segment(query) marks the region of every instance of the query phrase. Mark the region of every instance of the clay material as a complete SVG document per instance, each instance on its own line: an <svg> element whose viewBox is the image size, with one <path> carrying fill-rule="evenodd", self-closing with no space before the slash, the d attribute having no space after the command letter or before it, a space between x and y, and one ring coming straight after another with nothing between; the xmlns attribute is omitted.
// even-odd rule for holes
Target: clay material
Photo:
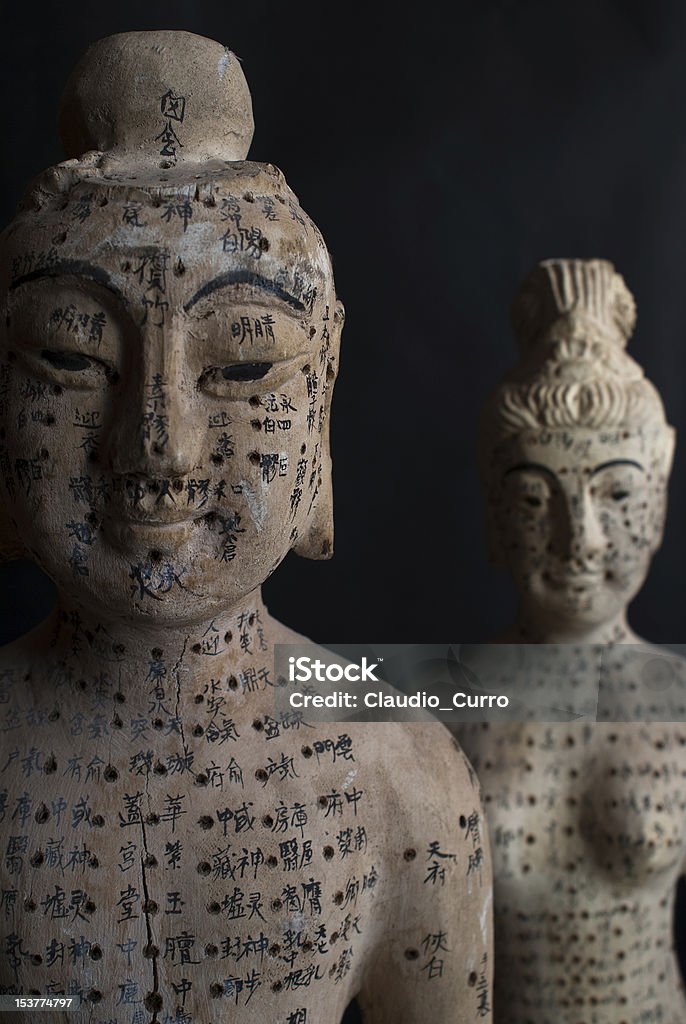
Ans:
<svg viewBox="0 0 686 1024"><path fill-rule="evenodd" d="M521 288L512 310L521 359L487 402L482 422L480 454L493 559L513 575L520 601L516 623L497 637L499 644L550 644L534 661L563 664L570 692L597 662L602 667L598 722L461 726L455 729L481 778L493 838L496 941L495 1020L507 1024L630 1024L683 1021L686 1011L671 938L675 888L684 863L686 744L684 664L640 640L627 624L627 605L639 590L661 540L674 439L657 392L625 350L636 317L632 296L610 263L599 260L551 260L536 267Z"/></svg>
<svg viewBox="0 0 686 1024"><path fill-rule="evenodd" d="M329 558L333 545L329 415L343 318L324 241L275 166L244 162L251 133L250 99L237 58L220 44L184 33L154 32L110 37L89 50L68 84L60 120L69 160L39 176L2 239L0 405L3 550L34 558L59 586L59 606L39 629L2 651L0 673L2 859L0 863L1 981L5 992L73 995L91 1024L216 1024L222 1021L331 1024L358 995L366 1022L464 1022L491 1018L490 862L477 782L446 730L437 725L313 725L300 713L276 713L273 646L302 639L268 616L259 587L292 548L307 558ZM45 1024L67 1018L48 1011Z"/></svg>

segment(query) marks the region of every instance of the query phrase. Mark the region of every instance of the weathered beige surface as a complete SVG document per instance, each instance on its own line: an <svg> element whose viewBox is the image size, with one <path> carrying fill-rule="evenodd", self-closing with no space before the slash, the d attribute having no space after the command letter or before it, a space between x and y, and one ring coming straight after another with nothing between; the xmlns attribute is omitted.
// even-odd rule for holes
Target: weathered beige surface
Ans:
<svg viewBox="0 0 686 1024"><path fill-rule="evenodd" d="M267 615L259 587L292 547L309 558L331 555L332 509L328 423L343 315L323 240L274 166L245 163L251 122L249 94L235 56L216 43L183 33L140 33L96 43L68 85L61 126L72 159L39 177L2 239L1 465L4 550L28 552L58 584L60 603L49 621L1 653L1 983L21 992L75 993L90 1024L217 1024L224 1021L333 1024L357 993L368 1022L468 1022L490 1018L490 863L476 780L448 733L440 725L308 725L298 714L275 718L273 645L301 639ZM44 1024L68 1017L47 1012Z"/></svg>
<svg viewBox="0 0 686 1024"><path fill-rule="evenodd" d="M620 276L604 261L555 260L539 265L527 279L515 302L513 319L520 346L520 361L488 401L481 426L481 461L493 557L514 577L521 602L516 622L497 639L502 643L560 644L559 662L577 659L580 678L594 658L603 657L600 722L463 726L455 729L481 779L493 843L496 929L495 1020L505 1024L678 1024L686 1014L672 943L673 898L686 853L686 707L683 665L675 658L660 661L657 650L640 641L627 625L626 608L642 584L661 537L674 438L656 391L623 349L635 322L634 303ZM575 670L568 669L569 688L575 685Z"/></svg>

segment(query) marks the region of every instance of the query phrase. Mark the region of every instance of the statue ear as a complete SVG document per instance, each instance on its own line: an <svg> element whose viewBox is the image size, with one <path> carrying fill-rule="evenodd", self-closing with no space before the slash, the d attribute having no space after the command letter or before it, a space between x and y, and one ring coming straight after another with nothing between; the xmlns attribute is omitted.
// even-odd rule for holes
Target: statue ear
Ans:
<svg viewBox="0 0 686 1024"><path fill-rule="evenodd" d="M326 367L324 407L324 417L321 436L321 451L316 494L305 525L304 534L294 543L293 550L300 556L316 560L329 559L333 554L333 535L334 531L333 516L332 462L330 450L330 411L334 385L337 374L340 339L345 316L344 308L341 302L337 300L335 305Z"/></svg>
<svg viewBox="0 0 686 1024"><path fill-rule="evenodd" d="M671 472L676 442L676 430L672 427L667 425L665 441L663 452L663 471L667 482Z"/></svg>

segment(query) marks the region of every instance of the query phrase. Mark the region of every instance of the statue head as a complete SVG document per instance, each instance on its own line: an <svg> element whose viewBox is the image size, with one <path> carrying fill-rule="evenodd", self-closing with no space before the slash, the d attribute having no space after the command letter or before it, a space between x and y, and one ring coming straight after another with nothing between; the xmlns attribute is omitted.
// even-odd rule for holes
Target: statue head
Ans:
<svg viewBox="0 0 686 1024"><path fill-rule="evenodd" d="M344 311L336 300L331 265L322 237L275 166L245 161L253 130L250 96L238 59L219 43L184 32L139 32L108 37L90 48L69 79L61 105L60 130L69 159L43 173L31 186L0 242L2 321L0 377L2 545L5 554L28 553L67 594L117 615L190 622L232 604L259 586L292 548L306 557L327 558L333 550L329 412Z"/></svg>
<svg viewBox="0 0 686 1024"><path fill-rule="evenodd" d="M513 304L512 320L519 344L520 360L490 396L483 411L480 434L480 467L487 503L489 541L493 562L510 570L529 619L542 624L584 629L609 624L622 615L642 584L663 533L667 487L675 440L657 391L624 349L635 325L635 303L624 282L609 262L598 260L551 260L540 264L528 275Z"/></svg>

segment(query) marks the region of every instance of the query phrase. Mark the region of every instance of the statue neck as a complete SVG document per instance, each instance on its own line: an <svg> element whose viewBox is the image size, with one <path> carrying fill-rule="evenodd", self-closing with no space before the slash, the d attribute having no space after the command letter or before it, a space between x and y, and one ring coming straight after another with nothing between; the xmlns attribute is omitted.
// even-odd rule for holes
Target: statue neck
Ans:
<svg viewBox="0 0 686 1024"><path fill-rule="evenodd" d="M628 624L625 610L613 618L598 624L588 624L560 621L559 617L547 619L538 607L534 612L521 604L514 625L498 637L498 642L550 644L628 644L641 642Z"/></svg>
<svg viewBox="0 0 686 1024"><path fill-rule="evenodd" d="M272 650L277 623L267 613L259 586L232 607L222 609L213 617L204 621L163 623L140 616L128 619L106 618L99 612L81 605L62 594L50 617L33 637L39 644L44 643L55 661L62 662L86 679L98 676L104 669L122 679L135 681L150 662L163 662L168 666L179 666L183 660L187 670L194 665L202 673L209 671L215 676L238 672L245 663L263 662Z"/></svg>

